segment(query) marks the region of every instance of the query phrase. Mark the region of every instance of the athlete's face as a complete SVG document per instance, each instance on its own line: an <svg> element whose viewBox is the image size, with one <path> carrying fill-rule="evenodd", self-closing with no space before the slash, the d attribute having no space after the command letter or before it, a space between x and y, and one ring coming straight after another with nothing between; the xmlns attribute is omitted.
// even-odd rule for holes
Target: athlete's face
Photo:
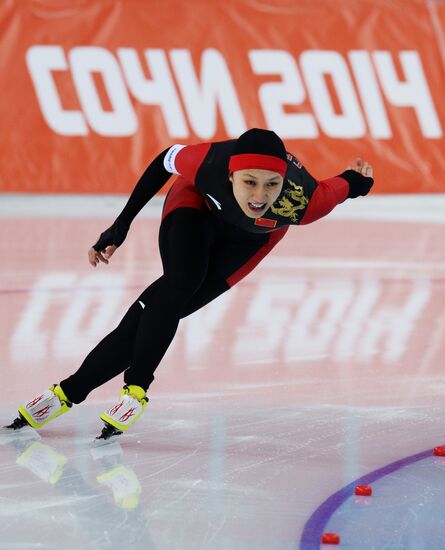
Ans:
<svg viewBox="0 0 445 550"><path fill-rule="evenodd" d="M249 218L259 218L264 214L277 199L281 192L284 180L282 176L276 172L260 169L247 169L233 172L229 178L232 183L234 197L242 210Z"/></svg>

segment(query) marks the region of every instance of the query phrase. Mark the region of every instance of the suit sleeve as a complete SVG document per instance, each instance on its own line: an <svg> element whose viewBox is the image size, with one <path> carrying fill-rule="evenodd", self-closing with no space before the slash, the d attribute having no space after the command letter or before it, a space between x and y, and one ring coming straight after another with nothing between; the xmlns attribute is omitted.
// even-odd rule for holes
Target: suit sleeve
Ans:
<svg viewBox="0 0 445 550"><path fill-rule="evenodd" d="M172 146L165 155L164 160L164 167L170 173L183 176L187 180L194 183L197 172L206 157L211 145L210 143L202 143L200 144L187 146L178 144Z"/></svg>
<svg viewBox="0 0 445 550"><path fill-rule="evenodd" d="M347 180L339 176L317 181L317 186L310 199L310 200L300 224L303 225L311 223L327 215L333 210L335 206L343 202L348 198L349 190L349 184Z"/></svg>
<svg viewBox="0 0 445 550"><path fill-rule="evenodd" d="M206 156L211 144L203 144L187 146L177 144L159 154L148 166L135 186L124 208L111 227L102 233L93 247L98 251L103 250L110 245L120 246L124 241L132 221L140 211L147 203L166 183L172 174L182 175L186 179L194 183L196 173Z"/></svg>
<svg viewBox="0 0 445 550"><path fill-rule="evenodd" d="M111 245L120 246L124 241L131 224L133 220L140 211L147 203L163 186L172 175L164 167L164 159L167 149L156 157L148 166L140 178L132 192L124 208L112 225L102 233L97 241L93 246L95 250L100 251Z"/></svg>
<svg viewBox="0 0 445 550"><path fill-rule="evenodd" d="M165 155L168 150L165 150L157 156L148 166L137 183L130 196L123 210L118 217L121 223L129 227L135 217L139 212L147 203L166 183L172 174L164 168L164 162Z"/></svg>

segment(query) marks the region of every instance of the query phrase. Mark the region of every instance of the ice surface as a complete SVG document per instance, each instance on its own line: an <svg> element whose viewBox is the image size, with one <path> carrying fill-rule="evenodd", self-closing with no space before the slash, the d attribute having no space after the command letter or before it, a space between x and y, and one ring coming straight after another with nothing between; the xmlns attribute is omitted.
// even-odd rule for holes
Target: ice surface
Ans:
<svg viewBox="0 0 445 550"><path fill-rule="evenodd" d="M441 499L445 486L445 460L432 456L432 447L445 444L444 370L445 344L445 264L443 257L445 211L437 200L430 222L431 199L418 196L407 201L381 197L362 208L360 219L353 219L351 208L310 226L292 229L270 257L247 279L206 308L185 320L152 385L148 409L132 430L110 445L94 450L92 443L102 426L97 414L116 397L123 380L116 379L92 393L88 400L34 435L0 436L0 548L85 548L270 550L319 548L321 531L336 531L342 538L341 548L360 550L441 548L445 529ZM88 210L66 199L51 199L51 206L40 217L29 212L39 208L39 199L22 197L17 214L0 212L1 239L0 330L0 425L12 422L18 404L72 372L96 341L111 329L137 295L160 273L156 236L158 211L136 220L128 238L109 266L91 270L86 259L87 249L114 214L97 208ZM353 483L372 478L373 497L353 497Z"/></svg>

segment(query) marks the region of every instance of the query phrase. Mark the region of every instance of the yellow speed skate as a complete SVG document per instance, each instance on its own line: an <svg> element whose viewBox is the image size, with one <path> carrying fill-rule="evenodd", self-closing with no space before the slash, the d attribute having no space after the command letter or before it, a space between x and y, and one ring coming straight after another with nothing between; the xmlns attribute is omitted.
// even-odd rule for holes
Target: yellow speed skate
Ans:
<svg viewBox="0 0 445 550"><path fill-rule="evenodd" d="M63 391L61 387L57 384L53 384L50 388L22 406L18 408L19 415L8 428L16 430L28 425L38 429L45 425L57 417L67 412L71 409L72 405Z"/></svg>
<svg viewBox="0 0 445 550"><path fill-rule="evenodd" d="M105 426L96 440L109 440L113 436L118 435L127 430L129 426L133 424L142 414L148 402L145 390L141 387L136 385L125 385L121 391L119 401L108 410L100 414L100 418L105 422Z"/></svg>

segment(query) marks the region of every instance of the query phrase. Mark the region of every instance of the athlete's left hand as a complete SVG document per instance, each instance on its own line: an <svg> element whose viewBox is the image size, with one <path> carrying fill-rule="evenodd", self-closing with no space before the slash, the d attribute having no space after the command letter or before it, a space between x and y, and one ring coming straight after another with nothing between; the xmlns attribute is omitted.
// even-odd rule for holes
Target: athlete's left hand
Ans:
<svg viewBox="0 0 445 550"><path fill-rule="evenodd" d="M346 169L351 169L367 177L373 177L373 167L368 162L364 162L361 158L356 158L354 166L350 166Z"/></svg>
<svg viewBox="0 0 445 550"><path fill-rule="evenodd" d="M368 162L364 162L361 158L357 158L354 165L347 168L340 176L348 182L349 188L348 198L354 198L367 195L371 189L374 183L373 176L373 167Z"/></svg>

